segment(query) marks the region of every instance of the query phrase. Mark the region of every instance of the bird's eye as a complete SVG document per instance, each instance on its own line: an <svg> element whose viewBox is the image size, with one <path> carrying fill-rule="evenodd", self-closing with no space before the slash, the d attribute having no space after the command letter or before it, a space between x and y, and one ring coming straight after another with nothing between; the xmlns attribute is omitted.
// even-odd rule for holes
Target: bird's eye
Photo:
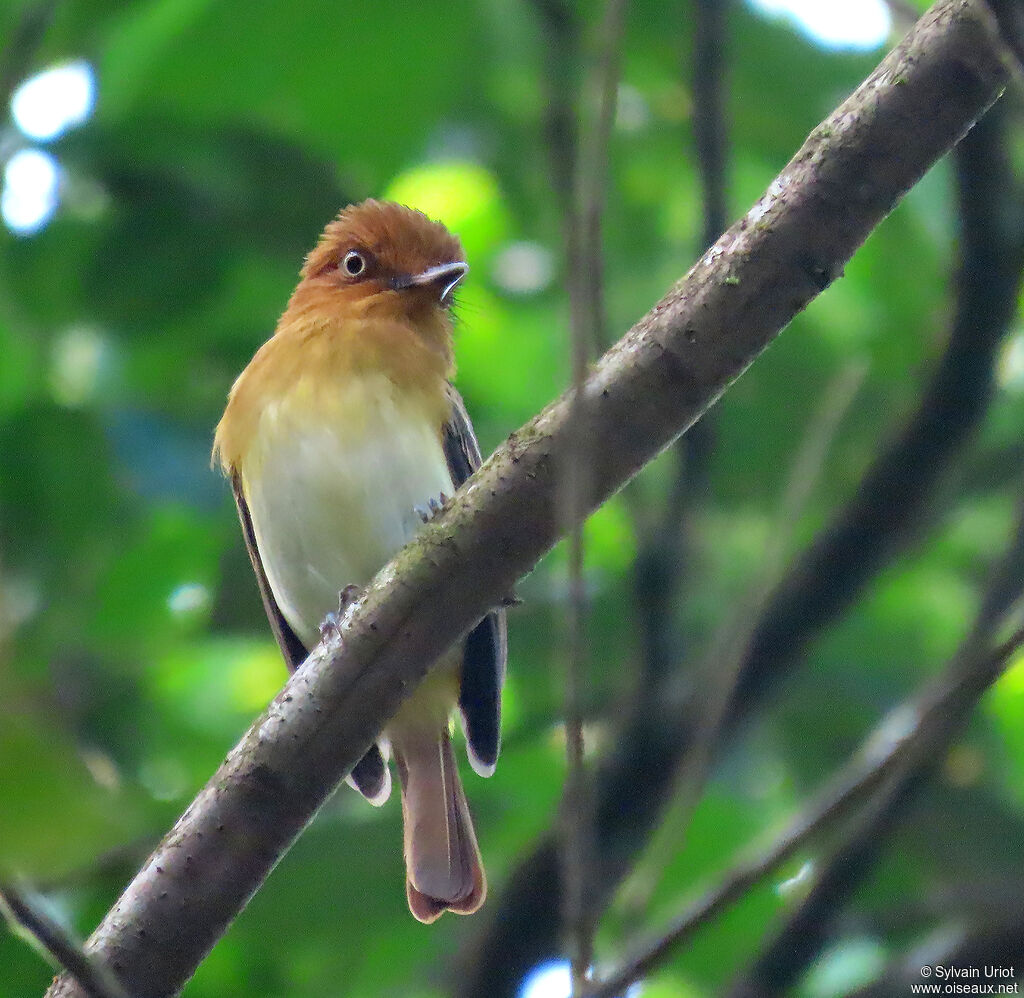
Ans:
<svg viewBox="0 0 1024 998"><path fill-rule="evenodd" d="M362 254L355 250L351 250L343 257L342 266L347 274L354 277L362 274L366 269L366 260Z"/></svg>

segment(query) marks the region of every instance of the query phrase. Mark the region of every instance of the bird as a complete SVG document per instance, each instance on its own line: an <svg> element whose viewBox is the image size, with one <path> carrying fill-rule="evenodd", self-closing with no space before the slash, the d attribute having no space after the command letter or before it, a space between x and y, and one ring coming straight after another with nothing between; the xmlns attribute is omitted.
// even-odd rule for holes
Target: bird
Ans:
<svg viewBox="0 0 1024 998"><path fill-rule="evenodd" d="M290 670L298 668L321 637L321 624L339 607L339 594L364 586L432 517L481 463L481 454L465 405L454 386L453 299L468 270L461 241L440 222L415 209L390 201L368 200L347 207L329 222L301 268L300 279L270 339L261 346L230 389L226 409L215 431L213 457L230 481L244 537L269 622ZM500 606L486 615L458 645L444 654L347 777L372 804L383 805L392 791L388 757L396 763L401 791L407 902L415 919L428 924L448 910L464 915L478 910L486 896L486 880L476 835L451 744L451 716L459 709L471 767L484 777L493 774L500 746L500 701L508 654L505 610Z"/></svg>

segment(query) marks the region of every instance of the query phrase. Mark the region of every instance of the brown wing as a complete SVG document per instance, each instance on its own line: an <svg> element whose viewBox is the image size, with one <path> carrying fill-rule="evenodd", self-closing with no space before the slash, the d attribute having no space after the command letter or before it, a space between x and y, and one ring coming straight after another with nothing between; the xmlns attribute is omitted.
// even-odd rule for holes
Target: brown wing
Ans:
<svg viewBox="0 0 1024 998"><path fill-rule="evenodd" d="M307 657L308 651L283 616L271 589L258 549L251 517L245 497L240 474L234 470L231 476L232 489L247 549L255 574L266 614L290 672L295 671ZM371 803L380 804L386 800L390 790L390 777L378 746L374 744L357 764L350 775L351 782Z"/></svg>
<svg viewBox="0 0 1024 998"><path fill-rule="evenodd" d="M494 770L500 746L501 689L504 681L507 657L507 632L506 615L503 609L489 612L466 638L459 702L465 728L471 764L480 775L490 775ZM480 449L462 399L454 387L448 386L452 414L442 430L443 445L453 484L458 488L481 464Z"/></svg>

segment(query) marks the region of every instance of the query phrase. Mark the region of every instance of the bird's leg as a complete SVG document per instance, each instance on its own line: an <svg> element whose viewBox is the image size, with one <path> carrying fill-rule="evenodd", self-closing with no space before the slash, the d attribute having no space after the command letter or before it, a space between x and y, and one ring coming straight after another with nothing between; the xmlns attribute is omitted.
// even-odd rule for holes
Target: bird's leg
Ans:
<svg viewBox="0 0 1024 998"><path fill-rule="evenodd" d="M362 588L351 583L339 592L339 603L337 612L329 612L319 626L321 640L325 641L334 636L340 636L340 625L347 611L358 599L362 592Z"/></svg>
<svg viewBox="0 0 1024 998"><path fill-rule="evenodd" d="M429 523L444 507L449 502L449 498L443 492L437 497L431 497L425 505L418 505L414 507L414 511L419 517L424 524Z"/></svg>

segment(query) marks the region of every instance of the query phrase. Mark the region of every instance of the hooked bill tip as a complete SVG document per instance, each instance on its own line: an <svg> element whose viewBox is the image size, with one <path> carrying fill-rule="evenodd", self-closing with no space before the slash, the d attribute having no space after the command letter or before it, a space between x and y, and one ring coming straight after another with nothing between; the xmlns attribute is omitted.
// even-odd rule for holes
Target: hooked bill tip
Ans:
<svg viewBox="0 0 1024 998"><path fill-rule="evenodd" d="M443 304L453 290L469 271L468 264L460 260L431 267L417 274L402 278L396 279L393 285L397 291L411 287L418 287L436 285L440 290L439 299Z"/></svg>

